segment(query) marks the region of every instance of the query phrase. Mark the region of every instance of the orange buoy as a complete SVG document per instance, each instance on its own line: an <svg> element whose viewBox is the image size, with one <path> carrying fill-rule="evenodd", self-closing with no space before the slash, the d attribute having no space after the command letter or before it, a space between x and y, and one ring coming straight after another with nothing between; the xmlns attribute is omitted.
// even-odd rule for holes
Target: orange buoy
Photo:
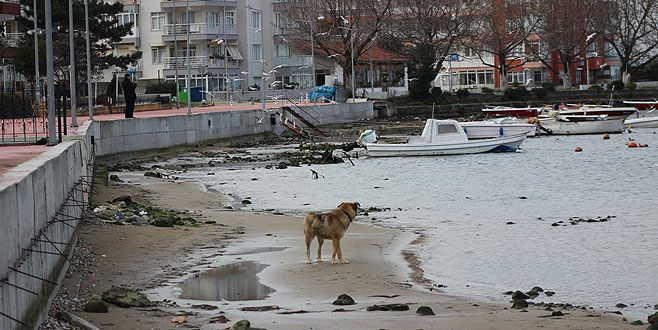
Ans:
<svg viewBox="0 0 658 330"><path fill-rule="evenodd" d="M635 148L639 146L634 142L632 141L628 143L628 148Z"/></svg>
<svg viewBox="0 0 658 330"><path fill-rule="evenodd" d="M577 152L582 152L583 151L581 147L576 147L574 151Z"/></svg>
<svg viewBox="0 0 658 330"><path fill-rule="evenodd" d="M608 135L607 133L603 135L603 139L610 139L609 133Z"/></svg>
<svg viewBox="0 0 658 330"><path fill-rule="evenodd" d="M639 143L639 147L648 147L648 144L641 143L640 145Z"/></svg>

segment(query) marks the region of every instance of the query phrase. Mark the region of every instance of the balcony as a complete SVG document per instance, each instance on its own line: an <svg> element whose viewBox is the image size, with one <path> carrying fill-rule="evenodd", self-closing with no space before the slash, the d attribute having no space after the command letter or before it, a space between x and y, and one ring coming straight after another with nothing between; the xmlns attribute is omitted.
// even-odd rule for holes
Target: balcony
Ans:
<svg viewBox="0 0 658 330"><path fill-rule="evenodd" d="M9 1L5 0L0 2L0 21L14 20L16 15L17 16L21 14L20 4L18 0L14 0Z"/></svg>
<svg viewBox="0 0 658 330"><path fill-rule="evenodd" d="M130 44L139 45L139 29L133 25L131 29L131 34L126 36L122 38L119 44Z"/></svg>
<svg viewBox="0 0 658 330"><path fill-rule="evenodd" d="M225 1L217 0L190 0L189 3L190 7L237 7L237 0L234 1L230 0L223 0ZM161 8L163 9L176 7L177 8L181 7L181 8L186 6L186 1L182 0L173 1L171 0L165 0L161 2Z"/></svg>
<svg viewBox="0 0 658 330"><path fill-rule="evenodd" d="M211 59L207 56L190 56L190 67L193 69L197 69L200 67L204 67L208 69L225 69L226 64L228 69L239 69L238 61L215 59ZM185 57L178 57L177 59L174 57L165 57L163 59L164 69L167 70L171 69L172 70L178 68L179 70L183 70L187 68L187 62Z"/></svg>
<svg viewBox="0 0 658 330"><path fill-rule="evenodd" d="M23 33L3 33L3 37L4 37L8 47L14 48L18 47L18 44L23 37Z"/></svg>
<svg viewBox="0 0 658 330"><path fill-rule="evenodd" d="M295 67L304 66L308 66L310 67L313 63L312 56L309 56L306 55L302 56L296 56L276 57L276 66L282 65L283 66L290 66Z"/></svg>
<svg viewBox="0 0 658 330"><path fill-rule="evenodd" d="M117 0L115 1L124 5L124 11L127 11L137 13L139 12L139 4L138 0Z"/></svg>
<svg viewBox="0 0 658 330"><path fill-rule="evenodd" d="M166 24L163 29L162 40L165 41L174 41L174 36L176 36L180 41L182 37L186 37L188 30L189 25L190 40L212 40L216 38L220 35L223 39L230 40L237 40L238 38L237 29L235 25L223 25L214 25L203 23L192 23L190 24Z"/></svg>
<svg viewBox="0 0 658 330"><path fill-rule="evenodd" d="M276 27L274 31L274 34L277 35L292 35L298 33L300 33L299 29L294 27Z"/></svg>

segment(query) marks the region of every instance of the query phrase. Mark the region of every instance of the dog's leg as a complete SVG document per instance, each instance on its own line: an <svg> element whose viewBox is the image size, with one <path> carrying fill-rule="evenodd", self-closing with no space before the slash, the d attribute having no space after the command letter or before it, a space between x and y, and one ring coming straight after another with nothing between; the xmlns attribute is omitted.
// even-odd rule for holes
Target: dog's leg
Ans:
<svg viewBox="0 0 658 330"><path fill-rule="evenodd" d="M343 264L347 264L350 262L345 260L344 260L342 256L342 251L340 245L340 239L333 239L334 253L332 254L336 255L337 254L339 261ZM332 255L332 264L335 264L335 259Z"/></svg>
<svg viewBox="0 0 658 330"><path fill-rule="evenodd" d="M318 244L319 244L317 256L317 261L318 263L321 262L321 251L324 240L325 239L318 236Z"/></svg>
<svg viewBox="0 0 658 330"><path fill-rule="evenodd" d="M310 264L311 263L310 252L310 248L313 237L312 235L307 235L309 234L305 233L306 255L306 264Z"/></svg>

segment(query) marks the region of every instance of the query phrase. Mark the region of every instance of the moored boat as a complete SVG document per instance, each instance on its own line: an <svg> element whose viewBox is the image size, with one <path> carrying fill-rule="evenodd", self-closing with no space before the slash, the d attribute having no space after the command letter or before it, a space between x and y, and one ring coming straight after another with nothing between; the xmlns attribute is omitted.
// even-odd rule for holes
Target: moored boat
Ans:
<svg viewBox="0 0 658 330"><path fill-rule="evenodd" d="M395 156L422 156L467 154L489 152L497 152L516 151L526 138L526 134L520 134L515 136L476 140L469 140L461 125L456 120L442 120L428 119L422 134L420 137L411 138L407 143L398 144L378 143L366 143L365 146L368 156L378 157Z"/></svg>
<svg viewBox="0 0 658 330"><path fill-rule="evenodd" d="M619 133L623 131L623 119L620 118L612 119L604 115L600 115L596 116L592 115L576 115L566 116L561 114L550 118L546 118L540 119L540 126L550 134L565 135L587 134L610 133Z"/></svg>
<svg viewBox="0 0 658 330"><path fill-rule="evenodd" d="M658 128L658 116L653 116L655 117L644 117L631 119L627 119L625 120L623 125L624 127L633 128Z"/></svg>
<svg viewBox="0 0 658 330"><path fill-rule="evenodd" d="M655 100L651 101L623 101L624 105L636 108L638 110L653 110L658 109L658 100Z"/></svg>
<svg viewBox="0 0 658 330"><path fill-rule="evenodd" d="M634 107L621 107L599 106L582 106L577 108L569 108L560 110L559 114L563 116L591 116L589 115L595 116L606 115L608 120L617 119L624 119L637 111Z"/></svg>
<svg viewBox="0 0 658 330"><path fill-rule="evenodd" d="M509 116L522 118L533 117L537 116L541 109L539 108L529 108L531 107L523 108L519 108L503 106L496 106L487 108L481 110L487 116Z"/></svg>
<svg viewBox="0 0 658 330"><path fill-rule="evenodd" d="M468 139L475 139L490 138L502 136L508 136L517 135L525 133L529 137L535 136L537 127L535 124L531 124L518 122L515 118L507 117L503 118L499 118L483 121L461 122L460 123L467 135Z"/></svg>

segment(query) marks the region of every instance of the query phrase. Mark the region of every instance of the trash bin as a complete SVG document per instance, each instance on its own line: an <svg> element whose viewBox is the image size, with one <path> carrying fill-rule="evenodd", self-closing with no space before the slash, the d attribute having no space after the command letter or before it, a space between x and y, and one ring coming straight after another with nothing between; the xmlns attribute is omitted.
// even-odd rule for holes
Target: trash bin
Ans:
<svg viewBox="0 0 658 330"><path fill-rule="evenodd" d="M191 103L192 102L201 102L202 100L202 96L201 89L202 87L198 86L200 87L193 87L189 88L190 92ZM188 99L188 91L187 93L188 88L183 88L180 92L180 101L186 103Z"/></svg>

